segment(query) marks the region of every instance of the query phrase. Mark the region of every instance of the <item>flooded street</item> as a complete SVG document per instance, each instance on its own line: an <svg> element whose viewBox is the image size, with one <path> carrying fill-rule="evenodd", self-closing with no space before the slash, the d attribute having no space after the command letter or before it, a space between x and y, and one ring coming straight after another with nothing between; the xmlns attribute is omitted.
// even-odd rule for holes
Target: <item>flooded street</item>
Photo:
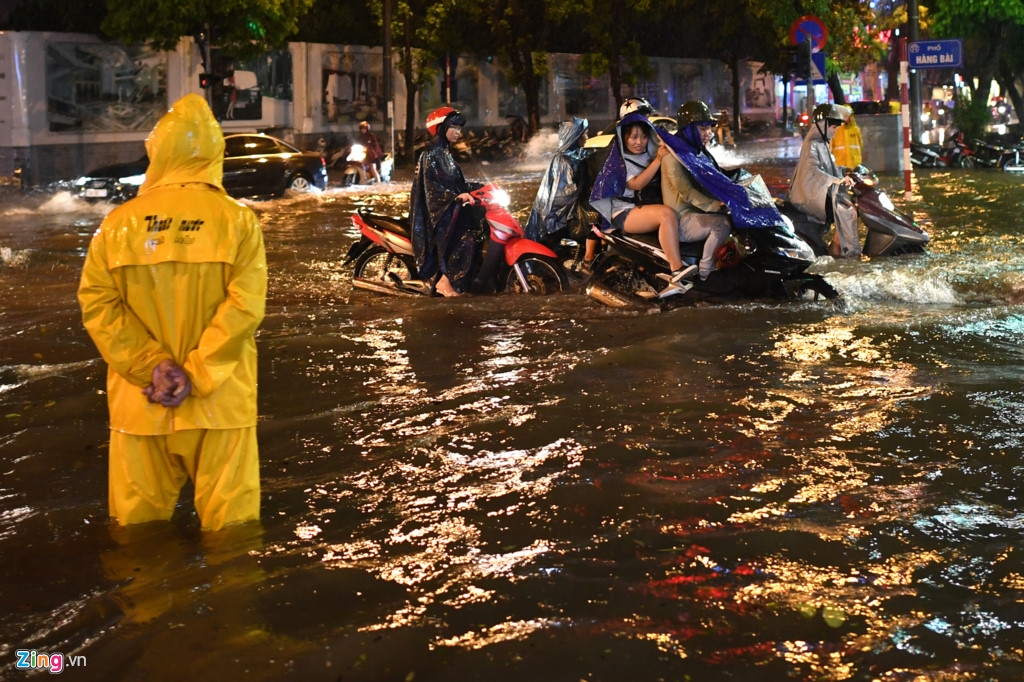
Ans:
<svg viewBox="0 0 1024 682"><path fill-rule="evenodd" d="M86 204L64 193L0 193L0 589L0 679L22 680L16 650L59 653L71 678L97 680L593 680L1005 681L1024 679L1024 423L1024 224L1024 178L989 170L918 170L918 196L908 207L933 237L926 255L838 263L826 257L814 266L846 298L846 311L810 302L685 307L666 312L608 308L578 293L549 297L388 298L353 289L343 258L357 235L348 216L358 205L397 215L407 210L408 186L333 191L252 204L263 222L270 274L267 316L258 334L262 523L201 535L187 502L173 522L119 530L107 521L105 367L81 325L75 292L89 238L110 207ZM490 177L510 191L518 218L526 220L545 160L497 166L463 164L468 179ZM774 191L792 174L799 142L774 140L727 159L763 173ZM901 206L902 176L880 179Z"/></svg>

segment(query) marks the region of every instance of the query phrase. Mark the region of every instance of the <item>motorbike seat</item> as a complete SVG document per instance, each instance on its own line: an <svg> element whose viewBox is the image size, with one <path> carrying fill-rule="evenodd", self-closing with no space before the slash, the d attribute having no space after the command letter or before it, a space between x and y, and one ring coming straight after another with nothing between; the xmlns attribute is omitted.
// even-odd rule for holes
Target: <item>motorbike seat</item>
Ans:
<svg viewBox="0 0 1024 682"><path fill-rule="evenodd" d="M702 257L703 251L704 240L694 242L680 242L680 255L685 261L688 256L694 257L698 260ZM653 247L661 249L657 231L652 232L637 234L628 234L629 237L645 243Z"/></svg>
<svg viewBox="0 0 1024 682"><path fill-rule="evenodd" d="M364 211L359 212L367 222L374 225L386 226L389 231L411 240L412 235L407 222L395 218L387 217Z"/></svg>

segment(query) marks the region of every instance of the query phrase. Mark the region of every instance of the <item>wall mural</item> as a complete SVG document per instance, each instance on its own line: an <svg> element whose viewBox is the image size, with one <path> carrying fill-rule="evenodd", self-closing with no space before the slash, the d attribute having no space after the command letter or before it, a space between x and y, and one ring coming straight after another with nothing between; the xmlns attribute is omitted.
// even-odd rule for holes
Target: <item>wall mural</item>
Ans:
<svg viewBox="0 0 1024 682"><path fill-rule="evenodd" d="M50 132L121 131L150 130L168 108L166 95L167 53L153 51L143 46L131 47L97 43L53 43L46 45L46 113Z"/></svg>
<svg viewBox="0 0 1024 682"><path fill-rule="evenodd" d="M214 66L214 76L211 87L211 99L215 116L220 120L261 120L263 116L263 98L291 101L293 88L291 53L287 50L270 50L257 57L248 59L237 59L218 49L211 49L211 60Z"/></svg>
<svg viewBox="0 0 1024 682"><path fill-rule="evenodd" d="M357 121L384 122L386 113L383 92L383 57L379 50L375 52L357 47L346 47L341 50L322 53L322 111L325 122L351 123Z"/></svg>

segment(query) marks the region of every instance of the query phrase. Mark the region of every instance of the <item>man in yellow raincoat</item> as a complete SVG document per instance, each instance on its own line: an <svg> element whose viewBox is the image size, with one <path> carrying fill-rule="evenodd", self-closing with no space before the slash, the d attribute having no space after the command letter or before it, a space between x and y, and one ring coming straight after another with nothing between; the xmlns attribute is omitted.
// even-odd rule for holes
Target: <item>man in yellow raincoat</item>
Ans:
<svg viewBox="0 0 1024 682"><path fill-rule="evenodd" d="M264 317L267 280L265 252L260 225L253 211L227 195L222 185L224 134L205 101L193 93L178 100L145 140L150 163L138 197L111 211L91 241L78 292L84 325L108 365L107 388L110 417L109 511L121 525L170 519L185 481L194 481L196 510L204 530L217 530L229 524L259 519L260 494L256 423L257 360L254 333Z"/></svg>
<svg viewBox="0 0 1024 682"><path fill-rule="evenodd" d="M848 114L845 124L839 127L831 141L830 146L837 165L852 169L862 164L862 133L854 118L852 108L845 105L836 105L842 107Z"/></svg>

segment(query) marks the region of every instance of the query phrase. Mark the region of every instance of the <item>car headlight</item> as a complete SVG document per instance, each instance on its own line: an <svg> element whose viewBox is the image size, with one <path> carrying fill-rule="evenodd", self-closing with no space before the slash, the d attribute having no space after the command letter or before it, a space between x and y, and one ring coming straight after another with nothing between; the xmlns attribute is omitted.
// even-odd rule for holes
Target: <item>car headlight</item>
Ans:
<svg viewBox="0 0 1024 682"><path fill-rule="evenodd" d="M130 176L122 177L118 179L119 184L125 185L129 185L140 186L144 183L146 177L144 173Z"/></svg>

